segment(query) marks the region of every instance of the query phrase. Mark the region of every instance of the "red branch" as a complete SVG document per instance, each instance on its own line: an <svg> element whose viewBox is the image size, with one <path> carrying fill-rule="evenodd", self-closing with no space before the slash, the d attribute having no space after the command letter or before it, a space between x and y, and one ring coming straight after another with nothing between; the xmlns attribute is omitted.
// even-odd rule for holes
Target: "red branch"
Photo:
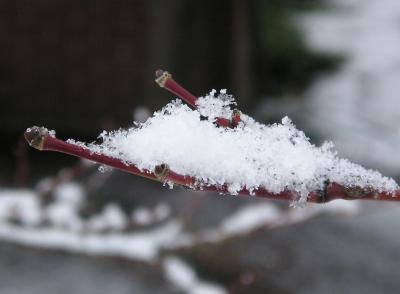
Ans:
<svg viewBox="0 0 400 294"><path fill-rule="evenodd" d="M166 71L160 69L155 72L156 77L156 81L159 86L178 96L195 109L197 109L196 102L198 98L188 91L172 78L172 75ZM218 126L225 127L236 127L240 120L240 111L234 109L231 120L224 118L220 117L216 118L215 122Z"/></svg>
<svg viewBox="0 0 400 294"><path fill-rule="evenodd" d="M39 150L54 151L59 152L86 159L122 170L126 172L156 180L156 176L152 172L144 170L143 171L134 166L129 165L118 159L109 157L103 154L95 153L84 147L63 141L51 136L46 128L42 127L33 127L25 132L24 135L30 146Z"/></svg>
<svg viewBox="0 0 400 294"><path fill-rule="evenodd" d="M166 71L164 71L160 69L158 69L155 73L156 77L156 81L159 85L161 87L167 89L167 90L181 98L187 103L191 106L196 109L197 107L196 103L197 99L197 97L192 94L173 79L171 74Z"/></svg>
<svg viewBox="0 0 400 294"><path fill-rule="evenodd" d="M154 171L145 170L141 170L134 165L128 164L119 159L110 157L106 155L93 152L85 147L60 140L50 135L47 129L43 127L33 127L25 132L24 135L30 146L40 150L55 151L90 160L102 164L107 165L132 174L163 182L168 182L189 188L196 191L204 191L230 194L228 190L227 184L221 185L202 185L195 177L182 175L174 172L165 164L157 166ZM371 189L363 189L359 187L345 187L337 183L327 183L324 191L316 191L312 192L308 195L307 202L320 203L325 203L337 199L341 199L352 200L356 199L373 200L400 201L400 189L394 193L381 192ZM253 190L243 189L238 192L239 195L252 195L277 200L283 200L290 201L295 200L299 197L296 192L288 190L278 193L273 193L262 187Z"/></svg>

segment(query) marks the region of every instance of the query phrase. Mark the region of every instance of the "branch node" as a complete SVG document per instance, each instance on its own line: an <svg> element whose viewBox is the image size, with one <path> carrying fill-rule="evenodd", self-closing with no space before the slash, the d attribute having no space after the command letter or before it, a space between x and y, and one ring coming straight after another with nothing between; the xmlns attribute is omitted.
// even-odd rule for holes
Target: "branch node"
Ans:
<svg viewBox="0 0 400 294"><path fill-rule="evenodd" d="M46 138L48 136L49 132L45 127L41 127L35 126L31 128L29 128L25 131L24 136L26 140L29 144L32 147L41 151L43 150L45 137Z"/></svg>
<svg viewBox="0 0 400 294"><path fill-rule="evenodd" d="M362 198L366 196L366 190L360 187L346 187L345 186L344 191L348 197L355 199L357 199Z"/></svg>
<svg viewBox="0 0 400 294"><path fill-rule="evenodd" d="M171 74L168 72L160 69L156 71L156 78L155 80L158 85L162 88L164 88L167 81L172 78Z"/></svg>
<svg viewBox="0 0 400 294"><path fill-rule="evenodd" d="M169 164L162 164L157 166L156 166L154 170L154 174L159 181L164 182L170 169L168 165Z"/></svg>

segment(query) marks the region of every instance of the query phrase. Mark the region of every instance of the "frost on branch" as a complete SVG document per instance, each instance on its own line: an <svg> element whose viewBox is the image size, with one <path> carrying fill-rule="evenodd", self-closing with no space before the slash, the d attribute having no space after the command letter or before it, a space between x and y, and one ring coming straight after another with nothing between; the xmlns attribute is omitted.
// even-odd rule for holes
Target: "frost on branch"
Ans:
<svg viewBox="0 0 400 294"><path fill-rule="evenodd" d="M208 95L197 100L197 110L193 110L179 100L172 101L145 122L127 130L119 130L108 133L104 132L99 136L104 140L101 145L86 145L91 151L122 160L144 170L153 170L161 164L168 164L171 170L179 174L196 177L198 185L227 185L230 194L237 194L243 187L251 191L263 187L274 194L287 190L295 191L299 196L300 202L305 202L310 191L323 190L327 181L337 183L347 187L356 187L364 189L373 189L379 192L393 192L399 187L394 180L383 176L376 171L369 170L338 157L331 143L325 143L319 147L313 145L302 131L298 130L288 117L283 118L281 123L270 125L263 125L242 114L241 121L236 128L227 128L217 127L214 122L217 117L230 118L232 114L231 106L235 104L234 99L223 90L218 96L214 90Z"/></svg>

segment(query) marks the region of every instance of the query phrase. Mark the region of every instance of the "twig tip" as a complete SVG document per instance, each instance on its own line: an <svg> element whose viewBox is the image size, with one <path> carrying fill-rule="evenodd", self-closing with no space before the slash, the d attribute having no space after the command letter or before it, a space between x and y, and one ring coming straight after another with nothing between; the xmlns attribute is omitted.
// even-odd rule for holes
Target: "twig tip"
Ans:
<svg viewBox="0 0 400 294"><path fill-rule="evenodd" d="M156 78L155 80L158 85L163 88L165 87L165 83L172 77L170 73L166 71L159 69L155 71Z"/></svg>
<svg viewBox="0 0 400 294"><path fill-rule="evenodd" d="M44 141L45 137L49 134L49 132L46 128L42 127L34 126L32 128L28 128L24 133L24 136L29 145L34 148L39 150L43 150Z"/></svg>
<svg viewBox="0 0 400 294"><path fill-rule="evenodd" d="M162 164L157 166L156 166L154 170L154 173L156 177L159 181L165 181L167 175L170 169L168 165L169 164Z"/></svg>

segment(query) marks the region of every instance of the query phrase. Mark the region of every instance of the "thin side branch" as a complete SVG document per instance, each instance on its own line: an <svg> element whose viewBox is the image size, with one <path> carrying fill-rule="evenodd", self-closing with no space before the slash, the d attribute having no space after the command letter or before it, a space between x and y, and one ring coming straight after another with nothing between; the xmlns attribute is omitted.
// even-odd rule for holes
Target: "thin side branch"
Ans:
<svg viewBox="0 0 400 294"><path fill-rule="evenodd" d="M196 102L198 98L191 93L174 80L169 72L160 69L155 72L156 78L156 82L160 87L165 89L181 98L188 104L195 109L197 109L197 105ZM218 126L224 127L228 127L235 128L240 121L240 111L236 109L232 111L232 116L231 120L224 118L218 117L215 122Z"/></svg>
<svg viewBox="0 0 400 294"><path fill-rule="evenodd" d="M103 154L94 153L85 147L70 143L60 140L49 134L48 130L43 127L36 127L36 126L27 130L24 134L25 138L30 146L41 151L54 151L90 160L100 164L103 164L130 173L151 179L156 181L157 177L152 172L145 170L141 170L132 165L129 165L118 159L109 157Z"/></svg>
<svg viewBox="0 0 400 294"><path fill-rule="evenodd" d="M202 191L215 192L225 194L230 194L227 185L204 185L194 177L178 174L171 170L168 165L164 164L157 166L154 171L142 170L135 166L103 154L93 152L83 146L74 144L60 140L50 134L46 128L42 127L32 127L24 133L25 138L31 147L41 150L59 152L82 158L88 159L97 163L107 165L132 174L163 182L167 182L186 187L195 191ZM307 202L318 203L325 203L337 199L353 200L357 199L364 200L400 201L400 189L394 193L381 192L370 189L364 189L357 187L345 187L337 183L332 183L326 182L325 188L321 191L315 191L310 193L307 198ZM244 188L237 193L240 195L252 195L270 199L291 201L295 200L299 197L296 192L288 190L278 193L269 192L266 188L260 187L258 189L250 190Z"/></svg>

